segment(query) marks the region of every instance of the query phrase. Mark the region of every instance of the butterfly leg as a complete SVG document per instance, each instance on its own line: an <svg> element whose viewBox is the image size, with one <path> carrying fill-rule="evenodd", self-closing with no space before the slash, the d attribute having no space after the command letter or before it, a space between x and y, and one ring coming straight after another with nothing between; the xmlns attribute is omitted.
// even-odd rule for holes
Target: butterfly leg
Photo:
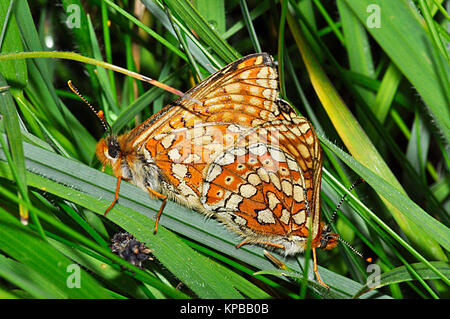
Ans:
<svg viewBox="0 0 450 319"><path fill-rule="evenodd" d="M236 244L236 248L239 248L246 244L253 243L257 243L261 244L278 248L282 249L286 249L285 248L283 245L269 242L254 240L244 240L244 241L237 245Z"/></svg>
<svg viewBox="0 0 450 319"><path fill-rule="evenodd" d="M117 201L119 197L119 193L120 185L122 177L120 175L118 178L116 189L115 196L112 203L110 205L106 210L104 213L104 216L106 216L106 215L110 209L114 206Z"/></svg>
<svg viewBox="0 0 450 319"><path fill-rule="evenodd" d="M320 277L318 272L317 261L316 252L315 248L312 248L313 257L314 267L314 272L319 283L323 286L327 288L331 288L329 286L322 281Z"/></svg>
<svg viewBox="0 0 450 319"><path fill-rule="evenodd" d="M156 217L155 227L154 230L154 234L156 234L158 227L159 221L163 210L166 204L167 198L167 196L159 193L155 191L149 187L147 187L148 192L154 196L162 200L162 203L159 211Z"/></svg>

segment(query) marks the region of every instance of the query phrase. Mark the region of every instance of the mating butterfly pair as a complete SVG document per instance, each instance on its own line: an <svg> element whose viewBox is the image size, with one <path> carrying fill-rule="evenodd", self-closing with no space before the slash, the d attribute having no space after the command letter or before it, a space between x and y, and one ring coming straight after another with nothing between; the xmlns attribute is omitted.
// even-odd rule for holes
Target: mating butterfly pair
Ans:
<svg viewBox="0 0 450 319"><path fill-rule="evenodd" d="M304 251L310 235L314 261L314 270L320 283L324 284L318 275L315 248L331 249L337 244L338 236L322 223L320 217L320 191L322 168L321 148L311 123L303 117L297 116L289 104L279 98L278 75L272 57L265 53L248 55L232 63L209 77L185 94L190 98L180 98L167 106L130 132L118 137L110 133L98 143L96 153L101 162L112 166L114 174L118 179L115 204L121 179L126 180L149 192L150 196L162 199L163 203L157 217L155 231L166 200L170 199L210 216L214 216L231 230L244 239L237 247L250 243L255 243L282 250L286 256Z"/></svg>

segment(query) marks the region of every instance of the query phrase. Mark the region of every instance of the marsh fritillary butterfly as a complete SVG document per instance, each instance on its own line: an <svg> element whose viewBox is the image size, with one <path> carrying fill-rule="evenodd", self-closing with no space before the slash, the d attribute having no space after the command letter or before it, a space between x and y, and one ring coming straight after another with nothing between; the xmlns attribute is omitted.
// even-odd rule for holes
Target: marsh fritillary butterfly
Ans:
<svg viewBox="0 0 450 319"><path fill-rule="evenodd" d="M167 106L127 134L117 136L110 134L98 142L96 154L101 162L112 166L114 175L118 177L116 197L109 210L117 199L120 180L124 179L148 191L149 195L164 200L157 218L155 231L165 203L168 198L207 215L216 218L244 239L237 247L251 243L255 243L282 250L285 255L294 255L305 250L308 236L312 238L311 245L314 261L314 270L320 283L324 284L318 275L315 248L331 249L337 244L338 236L322 223L320 217L320 190L322 170L322 160L321 149L314 129L308 120L297 115L289 104L279 98L277 70L271 56L265 53L249 55L234 62L213 74L185 94L191 98L180 98Z"/></svg>

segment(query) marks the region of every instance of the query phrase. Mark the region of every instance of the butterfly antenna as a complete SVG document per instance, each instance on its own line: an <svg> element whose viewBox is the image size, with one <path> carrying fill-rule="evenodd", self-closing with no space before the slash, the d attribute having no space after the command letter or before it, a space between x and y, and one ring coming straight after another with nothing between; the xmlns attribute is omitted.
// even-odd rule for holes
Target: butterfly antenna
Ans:
<svg viewBox="0 0 450 319"><path fill-rule="evenodd" d="M91 110L100 120L102 124L102 125L107 133L110 134L112 133L112 129L108 122L106 120L103 111L97 111L81 94L78 90L73 84L71 80L69 80L68 83L69 88L81 99L88 105Z"/></svg>
<svg viewBox="0 0 450 319"><path fill-rule="evenodd" d="M338 237L338 240L344 244L348 247L356 254L362 258L363 258L363 257L362 253L357 250L347 242L340 237Z"/></svg>
<svg viewBox="0 0 450 319"><path fill-rule="evenodd" d="M329 224L331 224L334 220L338 211L340 208L347 195L347 194L348 193L344 194L336 207L329 221ZM350 187L348 190L349 192L353 190L359 184L364 182L364 179L360 178L358 178Z"/></svg>
<svg viewBox="0 0 450 319"><path fill-rule="evenodd" d="M337 239L344 244L356 254L360 257L364 259L364 257L362 253L357 250L351 245L340 237L336 236ZM333 221L335 217L343 202L347 195L347 192L346 195L345 193L336 207L329 221L330 225ZM356 186L364 182L364 178L358 178L350 187L348 190L349 191L353 190ZM369 258L365 258L365 261L370 263L371 261L372 263L372 259L370 256Z"/></svg>
<svg viewBox="0 0 450 319"><path fill-rule="evenodd" d="M337 239L344 244L356 254L360 257L364 259L365 259L366 262L372 262L372 258L371 257L367 258L364 258L363 254L356 249L346 241L344 240L340 237L337 236L333 238L335 238Z"/></svg>

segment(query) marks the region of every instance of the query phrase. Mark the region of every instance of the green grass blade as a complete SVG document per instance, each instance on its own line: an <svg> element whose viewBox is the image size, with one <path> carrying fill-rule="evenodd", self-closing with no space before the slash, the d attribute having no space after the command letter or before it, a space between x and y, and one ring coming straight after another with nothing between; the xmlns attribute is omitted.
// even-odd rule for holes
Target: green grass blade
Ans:
<svg viewBox="0 0 450 319"><path fill-rule="evenodd" d="M246 0L240 0L240 5L242 12L243 17L253 45L255 52L262 52L261 47L256 34L255 31L250 13L248 9L247 3Z"/></svg>
<svg viewBox="0 0 450 319"><path fill-rule="evenodd" d="M67 271L69 265L73 265L73 262L60 253L48 243L43 241L27 228L24 227L11 215L1 208L0 217L0 225L2 236L0 236L0 245L3 251L18 261L30 268L51 283L48 289L50 293L57 293L60 298L111 298L111 294L84 270L80 268L80 288L71 288L67 283L70 278L68 278L71 273Z"/></svg>
<svg viewBox="0 0 450 319"><path fill-rule="evenodd" d="M342 25L343 33L345 40L345 46L348 53L349 64L352 71L370 78L375 78L375 73L369 40L366 32L364 28L353 13L342 0L338 0L337 4ZM359 87L359 92L366 102L370 105L374 98L374 93L368 90Z"/></svg>
<svg viewBox="0 0 450 319"><path fill-rule="evenodd" d="M389 112L392 102L397 91L401 81L403 77L395 65L392 62L388 67L384 75L382 80L374 102L371 107L380 123L384 123Z"/></svg>
<svg viewBox="0 0 450 319"><path fill-rule="evenodd" d="M25 265L10 258L0 255L0 277L6 280L30 294L32 297L54 299L67 297L63 293L52 284L51 281L45 278L33 269Z"/></svg>
<svg viewBox="0 0 450 319"><path fill-rule="evenodd" d="M373 283L370 287L366 284L355 296L355 298L358 298L365 293L373 289L378 289L384 286L399 283L415 280L415 277L413 277L407 267L401 266L380 275L377 283ZM439 279L435 272L431 271L428 266L421 263L416 263L410 265L420 276L423 280ZM431 262L432 265L437 269L445 276L450 278L450 267L448 263L442 262Z"/></svg>
<svg viewBox="0 0 450 319"><path fill-rule="evenodd" d="M10 92L6 92L0 93L0 112L5 118L5 126L7 134L13 162L17 174L16 181L19 187L21 196L25 196L24 199L28 200L27 192L26 177L24 173L25 165L18 117L15 106L11 98L11 94L16 95L21 94L22 89L26 86L28 78L26 62L23 60L12 60L0 62L0 87L10 86ZM1 39L0 43L1 53L17 52L23 50L19 29L14 15L11 13L13 1L2 1L0 4L0 21L2 21ZM22 223L28 224L28 211L20 205L19 208Z"/></svg>
<svg viewBox="0 0 450 319"><path fill-rule="evenodd" d="M108 110L105 106L109 106L113 112L118 112L118 107L116 102L115 87L113 89L112 85L114 82L112 75L113 75L112 70L108 70L109 74L104 68L96 67L98 79L103 90L104 95L108 103L103 106ZM91 21L88 16L89 35L90 34L92 49L95 60L103 61L103 60L95 33L94 28ZM109 112L104 113L109 115Z"/></svg>
<svg viewBox="0 0 450 319"><path fill-rule="evenodd" d="M183 21L188 21L190 26L202 41L212 48L212 49L224 62L229 63L238 58L239 54L224 40L217 33L205 20L192 5L189 1L183 0L166 0L165 2L174 14L182 18Z"/></svg>
<svg viewBox="0 0 450 319"><path fill-rule="evenodd" d="M448 251L450 251L450 229L429 215L403 193L399 191L385 180L375 174L369 169L354 159L330 142L324 137L319 135L321 141L370 185L382 196L383 196L397 209L401 212L413 223L422 229L432 238L444 247ZM405 247L419 259L430 266L431 264L427 261L410 246L405 244ZM445 281L450 284L450 280L444 277L440 274L441 278ZM406 244L398 235L397 240Z"/></svg>
<svg viewBox="0 0 450 319"><path fill-rule="evenodd" d="M84 56L93 57L93 55L88 27L88 22L87 17L84 10L77 10L83 6L79 0L61 0L64 7L64 11L66 12L66 18L65 22L71 24L75 24L70 29L71 34L74 38L77 45L77 52ZM95 74L95 67L91 65L86 65L84 66L87 71L89 75L90 80L90 84L93 92L98 92L99 88L99 84L97 80L97 76ZM77 25L76 22L80 22Z"/></svg>
<svg viewBox="0 0 450 319"><path fill-rule="evenodd" d="M436 124L447 141L450 141L450 102L447 77L450 72L450 66L444 59L442 55L433 55L434 45L421 20L406 1L399 1L381 0L377 2L382 27L367 27L366 22L368 17L367 8L374 2L370 0L363 0L359 1L345 0L348 6L353 10L367 30L389 56L402 73L418 91L434 119Z"/></svg>
<svg viewBox="0 0 450 319"><path fill-rule="evenodd" d="M23 50L19 29L14 14L11 13L10 1L2 1L0 4L0 20L2 23L1 31L2 37L0 44L0 53L19 52ZM1 74L11 87L11 91L14 95L26 86L28 77L27 76L27 67L25 61L21 60L15 60L11 61L2 61L0 64L0 70Z"/></svg>
<svg viewBox="0 0 450 319"><path fill-rule="evenodd" d="M207 22L219 35L223 35L225 31L226 24L226 20L225 13L226 13L225 6L225 0L213 0L215 1L208 0L195 0L192 2L195 8L199 13Z"/></svg>
<svg viewBox="0 0 450 319"><path fill-rule="evenodd" d="M95 146L94 142L91 136L78 120L58 98L51 80L47 61L40 59L34 59L29 61L29 68L30 74L29 78L30 86L34 87L36 92L41 99L46 101L40 113L45 114L53 121L60 132L62 131L65 139L67 135L75 141L77 151L83 159L87 161ZM27 1L18 0L14 6L15 14L21 17L18 24L24 46L26 51L43 51L40 41Z"/></svg>
<svg viewBox="0 0 450 319"><path fill-rule="evenodd" d="M6 152L10 153L10 158L8 158L8 162L14 172L14 178L18 186L19 194L25 201L29 202L25 170L25 160L22 142L22 136L20 131L18 115L9 90L4 92L0 94L0 114L5 118L3 120L6 133L8 137L8 143L2 142L2 147ZM28 224L28 210L21 205L19 205L20 217L23 224ZM39 227L41 236L44 237L43 232L38 220L35 215L32 215L33 220ZM6 83L0 73L0 86L6 86ZM5 149L7 147L7 143L9 146L9 150Z"/></svg>
<svg viewBox="0 0 450 319"><path fill-rule="evenodd" d="M144 24L135 18L130 14L121 8L113 2L109 0L104 0L108 5L116 10L126 17L128 19L132 21L141 28L173 52L182 58L182 59L187 60L186 56L178 49L168 41L155 32Z"/></svg>

